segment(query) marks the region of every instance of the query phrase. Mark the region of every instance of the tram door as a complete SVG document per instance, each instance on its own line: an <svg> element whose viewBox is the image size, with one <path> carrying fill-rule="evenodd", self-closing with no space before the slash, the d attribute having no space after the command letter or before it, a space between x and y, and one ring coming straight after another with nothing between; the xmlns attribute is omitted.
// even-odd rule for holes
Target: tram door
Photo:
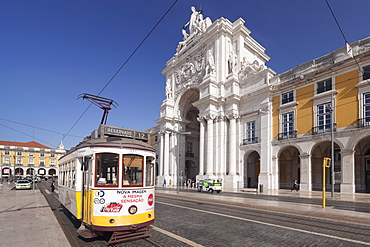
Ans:
<svg viewBox="0 0 370 247"><path fill-rule="evenodd" d="M366 158L365 161L365 170L366 168L365 175L366 191L369 192L370 192L370 158Z"/></svg>
<svg viewBox="0 0 370 247"><path fill-rule="evenodd" d="M84 158L82 162L83 162L83 169L82 178L83 176L82 185L82 221L89 224L91 220L91 210L89 210L91 205L90 206L91 192L89 186L91 170L93 166L93 161L92 161L88 158Z"/></svg>

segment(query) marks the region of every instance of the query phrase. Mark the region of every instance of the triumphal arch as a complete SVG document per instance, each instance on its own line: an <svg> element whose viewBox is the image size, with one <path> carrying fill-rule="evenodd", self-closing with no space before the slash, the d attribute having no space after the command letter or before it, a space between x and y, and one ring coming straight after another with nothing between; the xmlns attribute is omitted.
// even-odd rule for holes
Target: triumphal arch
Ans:
<svg viewBox="0 0 370 247"><path fill-rule="evenodd" d="M269 79L276 73L264 65L270 59L265 53L265 49L250 36L251 31L244 25L245 21L240 18L233 22L223 18L213 21L208 17L203 17L202 11L191 7L191 14L189 20L182 28L183 40L179 42L174 56L166 63L166 67L162 72L166 79L166 98L160 108L160 118L156 121L159 125L160 131L160 141L158 179L159 184L166 180L167 184L175 184L180 180L211 178L222 179L225 188L235 189L252 185L256 187L258 183L270 184L275 178L270 176L271 172L267 166L261 164L269 164L271 135L268 130L271 123L271 108L269 98ZM246 140L255 146L249 151L243 150L243 144ZM254 128L254 134L247 136L248 128ZM257 135L260 139L256 140Z"/></svg>

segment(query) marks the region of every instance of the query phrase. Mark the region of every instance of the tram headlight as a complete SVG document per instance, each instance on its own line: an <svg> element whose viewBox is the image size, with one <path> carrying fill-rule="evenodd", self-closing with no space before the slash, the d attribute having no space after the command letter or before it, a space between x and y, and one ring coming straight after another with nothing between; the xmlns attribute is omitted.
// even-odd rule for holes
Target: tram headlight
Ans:
<svg viewBox="0 0 370 247"><path fill-rule="evenodd" d="M115 221L114 219L110 219L109 222L110 223L112 224L116 222Z"/></svg>
<svg viewBox="0 0 370 247"><path fill-rule="evenodd" d="M128 212L131 214L135 214L137 211L137 207L134 205L133 205L129 207Z"/></svg>

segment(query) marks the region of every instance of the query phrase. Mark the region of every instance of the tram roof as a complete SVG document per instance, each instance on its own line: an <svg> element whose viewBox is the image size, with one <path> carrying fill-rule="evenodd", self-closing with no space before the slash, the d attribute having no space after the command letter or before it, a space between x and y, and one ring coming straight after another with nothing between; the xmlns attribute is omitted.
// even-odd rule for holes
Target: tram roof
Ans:
<svg viewBox="0 0 370 247"><path fill-rule="evenodd" d="M66 153L66 155L78 149L86 147L112 147L125 148L144 149L149 150L155 152L155 150L152 146L145 142L146 138L142 138L136 139L135 138L137 131L120 128L105 125L101 125L98 130L94 130L91 135L87 137L82 141ZM112 131L108 132L106 131L112 129L121 131L119 134L120 136L111 133ZM121 136L123 130L127 135L127 132L133 132L132 138L131 136ZM145 134L145 132L139 132Z"/></svg>

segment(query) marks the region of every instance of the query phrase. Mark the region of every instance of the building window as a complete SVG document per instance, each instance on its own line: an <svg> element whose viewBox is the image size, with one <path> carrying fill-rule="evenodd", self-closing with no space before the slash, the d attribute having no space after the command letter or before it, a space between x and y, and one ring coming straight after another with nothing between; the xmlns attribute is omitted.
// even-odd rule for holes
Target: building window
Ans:
<svg viewBox="0 0 370 247"><path fill-rule="evenodd" d="M21 158L17 158L17 163L16 161L17 165L21 165L22 163L22 159Z"/></svg>
<svg viewBox="0 0 370 247"><path fill-rule="evenodd" d="M29 158L29 163L30 165L34 165L34 159L33 158Z"/></svg>
<svg viewBox="0 0 370 247"><path fill-rule="evenodd" d="M252 122L247 122L247 139L254 139L255 137L255 121L250 121Z"/></svg>
<svg viewBox="0 0 370 247"><path fill-rule="evenodd" d="M370 126L370 92L368 92L363 94L363 118L358 120L361 127L368 126Z"/></svg>
<svg viewBox="0 0 370 247"><path fill-rule="evenodd" d="M331 103L323 103L325 104L318 105L317 108L317 122L318 132L327 132L331 130L332 118L332 113L331 115L332 110L331 107Z"/></svg>
<svg viewBox="0 0 370 247"><path fill-rule="evenodd" d="M155 136L154 140L155 138L155 142L158 142L158 136Z"/></svg>
<svg viewBox="0 0 370 247"><path fill-rule="evenodd" d="M284 104L294 101L294 96L293 91L290 92L282 94L282 104Z"/></svg>
<svg viewBox="0 0 370 247"><path fill-rule="evenodd" d="M363 76L363 80L365 80L370 79L370 66L365 67L363 69L364 71Z"/></svg>
<svg viewBox="0 0 370 247"><path fill-rule="evenodd" d="M192 142L187 142L187 147L186 152L188 153L192 153Z"/></svg>
<svg viewBox="0 0 370 247"><path fill-rule="evenodd" d="M192 150L193 148L192 142L187 142L186 151L186 157L194 157L194 154Z"/></svg>
<svg viewBox="0 0 370 247"><path fill-rule="evenodd" d="M55 157L55 154L50 154L50 157Z"/></svg>
<svg viewBox="0 0 370 247"><path fill-rule="evenodd" d="M44 166L45 164L44 160L40 160L40 166Z"/></svg>
<svg viewBox="0 0 370 247"><path fill-rule="evenodd" d="M33 153L29 153L29 156L34 156L34 154Z"/></svg>
<svg viewBox="0 0 370 247"><path fill-rule="evenodd" d="M10 158L9 157L5 157L4 164L9 165L10 163Z"/></svg>
<svg viewBox="0 0 370 247"><path fill-rule="evenodd" d="M17 155L20 156L22 155L22 152L17 152Z"/></svg>
<svg viewBox="0 0 370 247"><path fill-rule="evenodd" d="M50 160L50 164L51 166L55 166L55 160L51 159L53 160Z"/></svg>
<svg viewBox="0 0 370 247"><path fill-rule="evenodd" d="M369 122L370 120L370 93L365 93L364 96L364 118L366 118Z"/></svg>
<svg viewBox="0 0 370 247"><path fill-rule="evenodd" d="M9 151L5 151L5 153L4 151L5 155L9 155Z"/></svg>
<svg viewBox="0 0 370 247"><path fill-rule="evenodd" d="M293 112L289 112L282 115L282 131L284 134L288 134L293 132L294 130L294 114Z"/></svg>
<svg viewBox="0 0 370 247"><path fill-rule="evenodd" d="M44 157L44 153L40 153L40 157Z"/></svg>
<svg viewBox="0 0 370 247"><path fill-rule="evenodd" d="M318 94L328 91L332 90L332 80L330 79L323 81L317 83L317 94Z"/></svg>
<svg viewBox="0 0 370 247"><path fill-rule="evenodd" d="M256 133L255 126L255 121L251 121L246 123L246 139L243 140L243 145L249 145L247 144L257 143L258 141L258 139L255 134Z"/></svg>

